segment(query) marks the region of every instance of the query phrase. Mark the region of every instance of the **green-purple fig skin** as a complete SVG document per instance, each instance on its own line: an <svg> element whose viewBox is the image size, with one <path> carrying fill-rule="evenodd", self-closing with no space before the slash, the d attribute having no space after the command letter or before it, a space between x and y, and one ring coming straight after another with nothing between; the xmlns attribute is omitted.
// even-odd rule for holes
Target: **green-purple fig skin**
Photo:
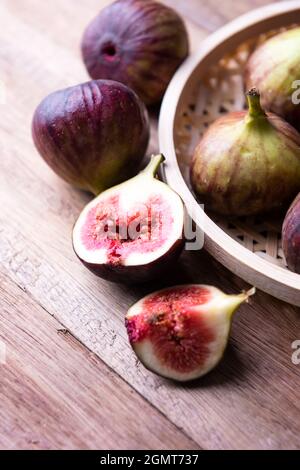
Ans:
<svg viewBox="0 0 300 470"><path fill-rule="evenodd" d="M81 189L87 190L97 195L105 189L124 181L137 173L146 151L149 139L149 123L147 110L135 93L123 84L107 80L98 80L85 83L52 93L43 100L36 110L33 118L32 129L33 140L40 154L50 167L62 178L69 183Z"/></svg>
<svg viewBox="0 0 300 470"><path fill-rule="evenodd" d="M221 214L235 216L252 215L275 209L290 203L295 196L300 190L300 136L294 128L275 114L269 113L254 120L249 120L247 111L231 113L216 120L208 129L195 150L191 168L191 179L192 185L201 202L209 209Z"/></svg>
<svg viewBox="0 0 300 470"><path fill-rule="evenodd" d="M95 79L100 78L116 80L126 84L136 92L146 105L154 105L160 101L174 73L187 56L189 51L188 35L184 23L175 11L157 2L150 0L119 0L104 8L100 13L90 24L85 31L82 42L82 53L85 64L91 77Z"/></svg>
<svg viewBox="0 0 300 470"><path fill-rule="evenodd" d="M163 255L150 263L142 265L135 265L127 266L119 264L103 264L89 263L79 257L74 249L76 255L84 265L88 269L94 274L108 281L117 283L120 282L124 284L140 284L156 280L163 280L164 278L171 270L174 266L184 247L184 238L176 240L171 248Z"/></svg>
<svg viewBox="0 0 300 470"><path fill-rule="evenodd" d="M300 192L289 209L284 220L282 232L282 242L284 254L287 262L288 268L293 271L300 274Z"/></svg>
<svg viewBox="0 0 300 470"><path fill-rule="evenodd" d="M300 26L274 36L258 47L250 57L245 70L245 85L247 90L254 86L260 90L262 107L283 117L300 131L300 103L293 103L292 99L293 93L299 102L300 94L296 92L297 86L293 83L300 80Z"/></svg>

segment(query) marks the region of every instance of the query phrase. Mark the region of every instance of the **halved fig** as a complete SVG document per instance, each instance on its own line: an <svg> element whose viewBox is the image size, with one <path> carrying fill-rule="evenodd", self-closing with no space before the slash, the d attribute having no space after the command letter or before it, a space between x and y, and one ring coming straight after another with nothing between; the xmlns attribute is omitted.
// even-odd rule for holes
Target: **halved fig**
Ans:
<svg viewBox="0 0 300 470"><path fill-rule="evenodd" d="M215 287L204 285L195 285L191 284L172 287L158 291L147 296L132 306L127 313L125 322L130 342L137 356L144 366L157 374L167 378L179 381L189 381L200 377L212 370L220 361L226 348L230 332L233 314L241 303L245 301L255 293L255 288L237 295L227 295Z"/></svg>
<svg viewBox="0 0 300 470"><path fill-rule="evenodd" d="M85 207L74 226L73 235L73 246L76 254L85 265L96 274L108 280L126 282L142 282L156 278L169 268L171 263L178 257L183 247L184 206L180 197L164 183L154 178L159 166L164 159L162 155L153 156L147 168L133 178L102 193Z"/></svg>
<svg viewBox="0 0 300 470"><path fill-rule="evenodd" d="M300 192L295 200L294 200L287 213L284 220L282 230L282 246L284 254L286 259L287 265L290 270L300 274Z"/></svg>

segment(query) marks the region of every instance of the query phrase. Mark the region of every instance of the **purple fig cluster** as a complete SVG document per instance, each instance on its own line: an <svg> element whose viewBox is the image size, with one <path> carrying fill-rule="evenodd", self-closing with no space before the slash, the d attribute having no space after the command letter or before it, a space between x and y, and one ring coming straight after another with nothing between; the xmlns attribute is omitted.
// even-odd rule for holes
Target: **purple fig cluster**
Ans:
<svg viewBox="0 0 300 470"><path fill-rule="evenodd" d="M157 104L162 98L170 80L178 67L186 57L189 49L187 32L182 20L174 10L152 0L117 0L102 10L90 24L84 33L82 41L82 51L83 59L92 80L51 94L42 101L35 111L32 126L33 139L37 149L48 165L63 179L76 187L97 194L110 187L126 180L136 174L139 170L149 144L149 119L146 105Z"/></svg>
<svg viewBox="0 0 300 470"><path fill-rule="evenodd" d="M188 36L182 20L173 10L151 0L118 0L101 12L86 29L82 43L82 51L85 64L93 80L52 93L43 100L35 111L32 124L32 136L37 149L48 165L63 179L76 187L89 191L97 196L83 209L73 228L72 239L74 252L85 267L104 279L115 282L136 283L160 279L172 269L184 247L184 225L186 218L185 207L179 195L156 177L159 167L165 159L162 153L152 157L146 168L138 172L149 142L149 119L146 107L158 103L162 98L171 78L188 53ZM179 381L193 380L209 372L222 358L230 332L232 314L256 289L237 295L227 295L212 286L190 285L176 287L157 292L143 299L128 311L126 321L130 342L139 359L149 369L162 376ZM294 145L287 155L294 164ZM294 181L300 174L300 168L294 166Z"/></svg>

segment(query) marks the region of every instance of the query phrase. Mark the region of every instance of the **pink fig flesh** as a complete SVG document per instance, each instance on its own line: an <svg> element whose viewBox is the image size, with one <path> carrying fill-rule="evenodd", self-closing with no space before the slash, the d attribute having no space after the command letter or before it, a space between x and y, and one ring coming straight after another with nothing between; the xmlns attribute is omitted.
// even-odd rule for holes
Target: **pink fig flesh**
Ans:
<svg viewBox="0 0 300 470"><path fill-rule="evenodd" d="M88 190L96 195L103 190L127 179L137 173L147 147L149 138L149 124L147 112L144 105L132 90L120 83L106 80L96 80L72 87L51 94L43 100L36 110L33 118L32 129L33 139L39 152L48 165L62 178L69 183L81 189Z"/></svg>
<svg viewBox="0 0 300 470"><path fill-rule="evenodd" d="M112 79L124 83L134 90L147 105L153 105L161 100L170 80L178 67L188 55L188 36L183 22L174 10L152 0L119 0L104 8L86 29L82 42L82 52L85 64L91 77L95 79Z"/></svg>
<svg viewBox="0 0 300 470"><path fill-rule="evenodd" d="M205 374L215 367L222 357L228 341L233 313L241 303L254 293L253 289L247 293L236 295L226 295L215 287L203 285L183 285L169 288L151 294L138 302L130 308L126 316L126 326L130 342L136 354L140 360L147 368L160 375L174 380L183 381L193 380Z"/></svg>
<svg viewBox="0 0 300 470"><path fill-rule="evenodd" d="M73 232L73 244L76 254L87 267L100 276L108 280L128 283L135 282L144 282L162 275L178 257L183 247L183 229L184 211L183 204L179 196L166 185L154 178L154 174L163 157L159 155L152 159L148 167L138 175L125 183L107 190L90 203L83 211L75 225Z"/></svg>
<svg viewBox="0 0 300 470"><path fill-rule="evenodd" d="M287 263L289 269L295 272L300 274L300 193L294 201L288 211L284 220L282 232L282 241L283 249Z"/></svg>

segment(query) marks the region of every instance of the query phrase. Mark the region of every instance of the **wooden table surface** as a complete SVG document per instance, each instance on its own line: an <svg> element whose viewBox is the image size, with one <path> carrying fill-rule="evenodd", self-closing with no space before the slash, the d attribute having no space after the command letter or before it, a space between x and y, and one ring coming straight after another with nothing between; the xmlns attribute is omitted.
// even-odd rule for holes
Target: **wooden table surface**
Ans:
<svg viewBox="0 0 300 470"><path fill-rule="evenodd" d="M56 448L165 449L298 448L300 443L300 367L291 362L291 343L300 338L300 310L258 291L251 303L241 308L235 320L230 345L224 360L217 369L202 380L191 385L177 385L157 377L144 369L136 360L128 343L124 323L124 314L131 304L145 294L163 285L189 281L215 284L228 292L236 292L246 285L203 251L183 254L173 277L151 285L130 288L108 283L95 277L82 266L73 253L71 245L71 230L75 219L89 197L65 184L46 166L33 147L30 134L30 123L34 108L45 95L54 90L87 80L87 75L80 58L79 45L82 32L88 22L107 1L95 0L0 0L0 80L6 91L1 93L0 155L0 337L6 347L6 363L0 366L0 448L51 449ZM255 7L266 4L268 0L166 0L166 4L176 7L186 20L194 50L204 37L234 17ZM153 118L151 151L157 150L156 123Z"/></svg>

